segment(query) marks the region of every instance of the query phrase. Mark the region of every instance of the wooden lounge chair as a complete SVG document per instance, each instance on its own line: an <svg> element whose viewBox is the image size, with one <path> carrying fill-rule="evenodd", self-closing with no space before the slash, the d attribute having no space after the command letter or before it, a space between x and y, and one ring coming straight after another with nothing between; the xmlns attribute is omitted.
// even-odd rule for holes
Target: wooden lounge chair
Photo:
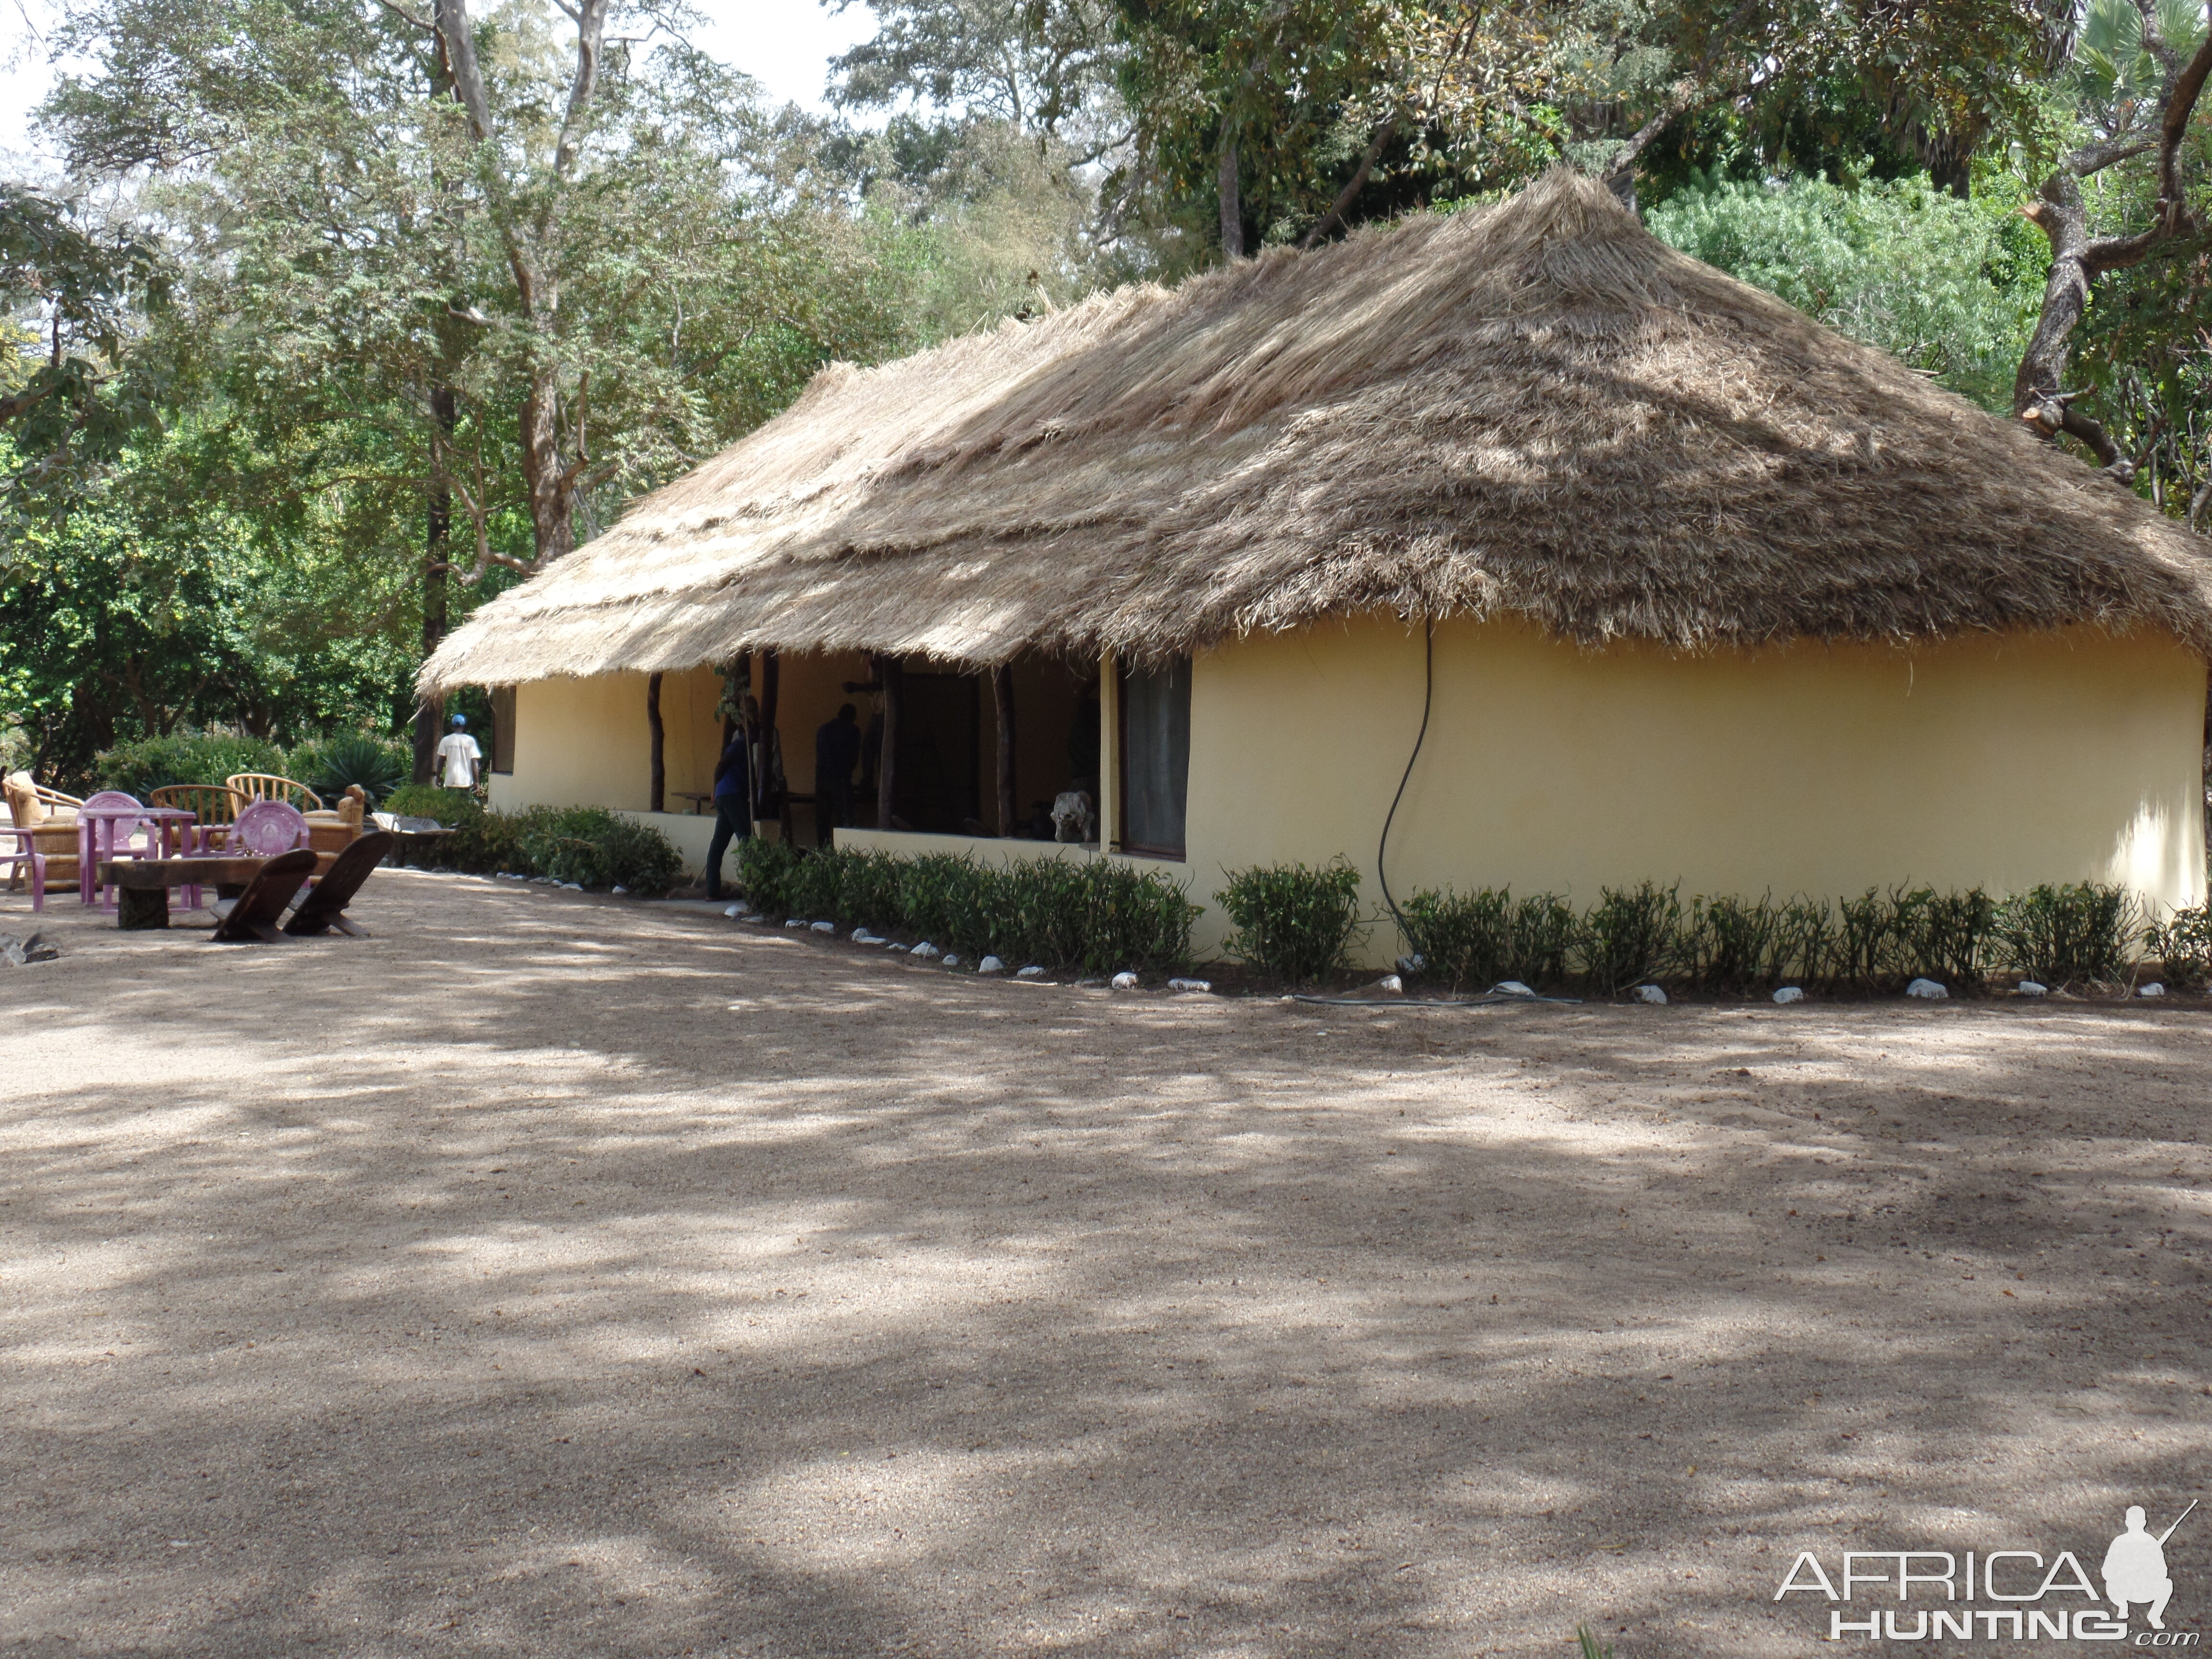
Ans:
<svg viewBox="0 0 2212 1659"><path fill-rule="evenodd" d="M252 878L228 915L219 921L211 937L218 942L279 942L282 937L276 925L291 899L315 867L315 854L303 847L270 860Z"/></svg>
<svg viewBox="0 0 2212 1659"><path fill-rule="evenodd" d="M283 932L296 936L317 935L333 928L351 937L367 937L367 931L344 915L345 908L373 871L397 844L398 837L391 832L378 830L361 836L341 851L284 925Z"/></svg>
<svg viewBox="0 0 2212 1659"><path fill-rule="evenodd" d="M324 804L320 797L307 786L280 775L249 773L232 775L226 779L227 787L245 797L249 801L279 800L302 812L323 811Z"/></svg>

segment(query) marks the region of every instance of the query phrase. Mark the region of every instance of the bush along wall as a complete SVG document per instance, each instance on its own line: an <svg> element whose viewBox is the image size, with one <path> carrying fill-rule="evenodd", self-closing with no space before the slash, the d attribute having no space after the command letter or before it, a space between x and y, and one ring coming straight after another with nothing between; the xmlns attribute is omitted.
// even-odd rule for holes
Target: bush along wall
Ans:
<svg viewBox="0 0 2212 1659"><path fill-rule="evenodd" d="M536 806L512 815L491 810L466 792L408 784L392 792L384 807L397 816L432 818L448 829L433 854L436 866L478 874L514 874L574 883L587 888L622 887L630 893L653 897L665 893L682 871L681 854L661 831L603 808Z"/></svg>
<svg viewBox="0 0 2212 1659"><path fill-rule="evenodd" d="M1162 873L1106 860L1025 860L998 868L949 854L907 859L877 852L843 850L810 852L755 838L738 844L739 884L750 902L771 918L795 917L884 932L905 932L972 959L994 954L1010 963L1093 972L1170 970L1189 963L1191 927L1202 908L1188 902L1183 889Z"/></svg>
<svg viewBox="0 0 2212 1659"><path fill-rule="evenodd" d="M1449 888L1418 890L1402 906L1404 928L1431 982L1477 991L1511 980L1538 988L1613 996L1651 981L1722 994L1756 994L1784 986L1868 994L1896 991L1915 978L1934 979L1956 995L1978 992L1998 974L2058 988L2124 988L2142 976L2148 957L2176 990L2212 986L2212 924L2203 906L2147 927L2139 902L2122 888L2093 884L2045 885L2001 900L1979 889L1948 892L1907 884L1837 899L1682 896L1677 885L1602 888L1595 902L1579 909L1558 895L1489 888L1462 894ZM1297 982L1343 969L1360 930L1358 872L1340 860L1319 870L1295 864L1234 872L1218 899L1237 926L1230 949L1267 975Z"/></svg>

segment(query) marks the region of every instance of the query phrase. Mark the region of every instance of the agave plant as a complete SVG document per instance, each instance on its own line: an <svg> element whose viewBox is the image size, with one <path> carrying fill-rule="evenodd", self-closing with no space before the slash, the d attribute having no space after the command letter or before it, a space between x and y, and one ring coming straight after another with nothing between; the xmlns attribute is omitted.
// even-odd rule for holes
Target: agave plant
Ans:
<svg viewBox="0 0 2212 1659"><path fill-rule="evenodd" d="M349 786L360 785L372 806L407 781L411 769L411 757L401 743L356 733L338 737L300 750L294 763L308 775L301 779L328 802L343 794Z"/></svg>

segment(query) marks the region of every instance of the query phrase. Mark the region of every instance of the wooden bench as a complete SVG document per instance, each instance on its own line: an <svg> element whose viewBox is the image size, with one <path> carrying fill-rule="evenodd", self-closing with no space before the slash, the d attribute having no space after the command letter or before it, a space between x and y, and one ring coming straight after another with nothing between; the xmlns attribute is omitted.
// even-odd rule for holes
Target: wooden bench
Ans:
<svg viewBox="0 0 2212 1659"><path fill-rule="evenodd" d="M118 927L122 930L160 929L169 927L168 890L189 886L214 886L221 896L236 896L269 860L251 857L199 857L159 860L122 860L102 862L98 868L100 881L118 891Z"/></svg>

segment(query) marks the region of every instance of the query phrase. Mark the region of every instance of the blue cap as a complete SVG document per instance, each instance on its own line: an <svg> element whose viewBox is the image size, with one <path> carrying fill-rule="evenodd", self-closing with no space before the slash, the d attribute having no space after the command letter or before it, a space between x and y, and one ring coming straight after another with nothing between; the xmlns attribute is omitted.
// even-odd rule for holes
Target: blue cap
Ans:
<svg viewBox="0 0 2212 1659"><path fill-rule="evenodd" d="M465 716L457 714L453 717L451 723L453 727L458 728L465 727L466 724Z"/></svg>

